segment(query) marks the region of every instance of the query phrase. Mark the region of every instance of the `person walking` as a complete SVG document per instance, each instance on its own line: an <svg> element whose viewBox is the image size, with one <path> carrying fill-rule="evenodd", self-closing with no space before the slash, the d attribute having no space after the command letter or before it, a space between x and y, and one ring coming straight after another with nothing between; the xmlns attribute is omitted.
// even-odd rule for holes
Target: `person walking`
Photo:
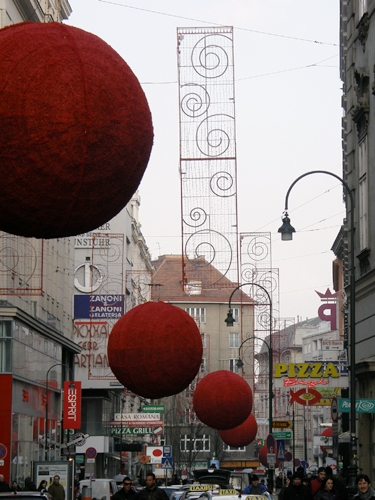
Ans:
<svg viewBox="0 0 375 500"><path fill-rule="evenodd" d="M354 496L353 500L375 500L375 493L374 489L371 488L371 483L368 475L364 474L359 474L356 478L356 484L358 489L358 493Z"/></svg>
<svg viewBox="0 0 375 500"><path fill-rule="evenodd" d="M244 489L243 494L246 495L250 494L255 495L262 495L267 489L267 488L264 484L260 483L259 482L259 478L256 474L252 474L250 477L250 484Z"/></svg>
<svg viewBox="0 0 375 500"><path fill-rule="evenodd" d="M146 476L146 487L140 491L137 495L136 500L169 500L168 496L164 490L158 487L157 488L155 474L149 472Z"/></svg>
<svg viewBox="0 0 375 500"><path fill-rule="evenodd" d="M335 488L334 487L334 483L333 478L327 476L322 482L321 486L318 491L317 491L315 496L315 500L341 500L341 498L339 494Z"/></svg>
<svg viewBox="0 0 375 500"><path fill-rule="evenodd" d="M9 492L10 490L9 484L4 480L4 475L0 474L0 492Z"/></svg>
<svg viewBox="0 0 375 500"><path fill-rule="evenodd" d="M319 467L317 477L311 480L310 484L311 488L311 491L314 498L317 492L321 487L323 481L326 477L326 471L325 467Z"/></svg>
<svg viewBox="0 0 375 500"><path fill-rule="evenodd" d="M112 500L125 500L132 499L134 500L137 493L133 488L133 484L131 479L127 476L123 479L122 483L122 487L114 496L113 494Z"/></svg>
<svg viewBox="0 0 375 500"><path fill-rule="evenodd" d="M286 490L289 486L291 482L291 480L290 476L287 476L285 479L284 484L280 490L278 494L278 500L284 500L284 495Z"/></svg>
<svg viewBox="0 0 375 500"><path fill-rule="evenodd" d="M41 480L37 489L37 490L41 492L43 491L47 491L47 481L45 480Z"/></svg>
<svg viewBox="0 0 375 500"><path fill-rule="evenodd" d="M35 484L30 476L29 476L25 478L25 484L23 490L24 491L37 491L36 485Z"/></svg>
<svg viewBox="0 0 375 500"><path fill-rule="evenodd" d="M52 496L53 500L65 500L65 492L64 488L60 483L60 477L59 475L55 475L53 479L53 483L49 486L48 491L48 493Z"/></svg>
<svg viewBox="0 0 375 500"><path fill-rule="evenodd" d="M312 495L311 490L309 487L302 484L303 474L295 472L292 477L291 483L285 490L283 496L283 500L312 500Z"/></svg>
<svg viewBox="0 0 375 500"><path fill-rule="evenodd" d="M14 492L21 491L22 491L22 489L19 485L15 479L14 481L12 481L10 488L10 490Z"/></svg>

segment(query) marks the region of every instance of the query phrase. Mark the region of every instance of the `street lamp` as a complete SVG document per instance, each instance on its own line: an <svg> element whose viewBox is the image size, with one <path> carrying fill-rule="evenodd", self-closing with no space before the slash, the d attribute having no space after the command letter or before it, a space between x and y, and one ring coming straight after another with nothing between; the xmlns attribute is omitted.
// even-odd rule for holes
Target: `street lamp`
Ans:
<svg viewBox="0 0 375 500"><path fill-rule="evenodd" d="M225 322L227 323L227 327L232 327L235 321L233 317L233 312L231 304L231 301L235 292L243 286L247 285L259 287L267 295L270 309L269 328L270 328L269 335L269 345L265 340L261 339L268 347L269 355L269 378L268 382L269 402L269 434L272 435L272 431L273 425L272 426L273 412L272 404L273 396L272 380L273 374L273 361L272 338L272 327L273 323L272 302L269 292L262 286L256 283L246 282L236 287L232 292L229 299L229 309ZM268 468L268 486L271 491L273 488L273 469ZM246 339L241 344L239 348L239 356L236 365L240 368L242 362L240 358L240 350L243 344L250 339Z"/></svg>
<svg viewBox="0 0 375 500"><path fill-rule="evenodd" d="M72 380L73 380L73 376L72 369L68 365L61 363L55 363L55 364L51 366L48 370L46 374L46 400L45 421L45 461L49 460L48 459L48 449L47 445L48 429L48 380L49 374L52 369L53 368L57 366L62 366L68 368L70 372ZM74 387L74 383L72 382L70 387ZM51 438L52 436L52 426L51 428Z"/></svg>
<svg viewBox="0 0 375 500"><path fill-rule="evenodd" d="M290 220L288 216L288 200L291 190L298 181L308 175L319 173L329 175L339 180L344 187L350 199L350 225L350 302L350 377L350 447L351 461L348 470L348 491L353 494L356 490L355 480L358 468L357 457L356 420L356 395L355 386L356 382L355 355L355 292L355 269L354 250L355 246L354 231L354 199L353 194L348 185L344 180L332 172L321 170L314 170L303 174L296 179L290 186L286 194L283 224L277 231L281 233L283 242L292 240L292 233L296 231L290 224Z"/></svg>

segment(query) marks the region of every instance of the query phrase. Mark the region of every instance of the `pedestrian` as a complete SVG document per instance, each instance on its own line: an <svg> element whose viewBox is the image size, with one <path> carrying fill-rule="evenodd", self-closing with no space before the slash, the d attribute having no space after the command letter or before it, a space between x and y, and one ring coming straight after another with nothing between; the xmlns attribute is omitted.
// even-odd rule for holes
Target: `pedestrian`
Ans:
<svg viewBox="0 0 375 500"><path fill-rule="evenodd" d="M114 496L113 494L112 500L119 500L132 499L134 500L137 493L133 488L133 484L131 479L127 476L123 479L122 483L122 487Z"/></svg>
<svg viewBox="0 0 375 500"><path fill-rule="evenodd" d="M319 467L317 477L311 480L310 484L311 486L311 491L314 499L317 492L320 488L324 479L326 478L326 471L325 467Z"/></svg>
<svg viewBox="0 0 375 500"><path fill-rule="evenodd" d="M22 488L21 488L16 480L13 480L10 487L11 491L15 492L20 491L22 491Z"/></svg>
<svg viewBox="0 0 375 500"><path fill-rule="evenodd" d="M287 476L285 479L284 484L280 490L279 493L278 499L280 500L284 500L284 495L286 490L289 486L291 482L291 480L290 476Z"/></svg>
<svg viewBox="0 0 375 500"><path fill-rule="evenodd" d="M375 492L371 487L371 483L368 475L364 474L359 474L356 478L356 484L358 489L358 493L354 496L353 500L375 500Z"/></svg>
<svg viewBox="0 0 375 500"><path fill-rule="evenodd" d="M0 492L9 492L10 490L9 484L4 480L4 475L0 474Z"/></svg>
<svg viewBox="0 0 375 500"><path fill-rule="evenodd" d="M292 477L291 483L286 489L283 496L283 500L312 500L312 496L311 489L307 486L303 485L302 482L303 477L301 473L296 473Z"/></svg>
<svg viewBox="0 0 375 500"><path fill-rule="evenodd" d="M284 479L284 475L282 471L281 470L275 480L275 484L276 492L280 491L280 490L283 486L285 481Z"/></svg>
<svg viewBox="0 0 375 500"><path fill-rule="evenodd" d="M262 495L267 489L267 488L264 484L260 483L259 482L259 478L256 474L252 474L250 477L250 484L244 489L243 494Z"/></svg>
<svg viewBox="0 0 375 500"><path fill-rule="evenodd" d="M47 491L47 481L45 480L41 480L37 489L38 491L42 492Z"/></svg>
<svg viewBox="0 0 375 500"><path fill-rule="evenodd" d="M35 484L30 476L29 476L25 478L25 484L23 490L24 491L37 491L36 485Z"/></svg>
<svg viewBox="0 0 375 500"><path fill-rule="evenodd" d="M333 470L330 466L326 466L325 470L326 472L326 477L329 477L333 479L333 488L337 493L340 499L341 500L348 500L348 493L345 484L338 476L334 476L333 471Z"/></svg>
<svg viewBox="0 0 375 500"><path fill-rule="evenodd" d="M333 478L327 476L322 482L321 486L318 491L317 491L315 496L315 500L340 500L341 497L339 496L338 492L334 488L334 483Z"/></svg>
<svg viewBox="0 0 375 500"><path fill-rule="evenodd" d="M64 488L60 483L60 476L56 474L53 478L53 483L49 486L48 491L48 493L52 496L53 500L65 500L65 492Z"/></svg>
<svg viewBox="0 0 375 500"><path fill-rule="evenodd" d="M156 485L156 478L154 473L148 473L146 476L146 487L139 492L137 496L137 500L169 500L169 498L165 491Z"/></svg>

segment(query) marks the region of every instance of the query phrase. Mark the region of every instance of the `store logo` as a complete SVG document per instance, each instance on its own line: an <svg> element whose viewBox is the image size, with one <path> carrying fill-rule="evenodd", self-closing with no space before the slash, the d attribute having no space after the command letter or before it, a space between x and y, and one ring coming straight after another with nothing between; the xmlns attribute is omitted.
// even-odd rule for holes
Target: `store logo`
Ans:
<svg viewBox="0 0 375 500"><path fill-rule="evenodd" d="M78 276L74 280L74 285L76 289L83 293L92 293L98 289L101 285L103 281L103 274L101 270L96 266L90 263L89 261L84 264L80 265L75 269L74 274Z"/></svg>

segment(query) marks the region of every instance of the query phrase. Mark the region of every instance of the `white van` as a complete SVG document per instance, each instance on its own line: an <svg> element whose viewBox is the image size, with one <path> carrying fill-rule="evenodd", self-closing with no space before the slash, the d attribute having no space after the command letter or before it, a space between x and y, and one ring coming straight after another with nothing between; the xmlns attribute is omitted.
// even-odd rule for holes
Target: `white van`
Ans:
<svg viewBox="0 0 375 500"><path fill-rule="evenodd" d="M87 480L81 480L79 483L80 492L82 496L82 500L88 497L87 492L86 494L85 489L91 486L92 490L91 498L98 500L111 500L113 495L118 491L117 483L112 479L92 479L91 482L88 478Z"/></svg>

